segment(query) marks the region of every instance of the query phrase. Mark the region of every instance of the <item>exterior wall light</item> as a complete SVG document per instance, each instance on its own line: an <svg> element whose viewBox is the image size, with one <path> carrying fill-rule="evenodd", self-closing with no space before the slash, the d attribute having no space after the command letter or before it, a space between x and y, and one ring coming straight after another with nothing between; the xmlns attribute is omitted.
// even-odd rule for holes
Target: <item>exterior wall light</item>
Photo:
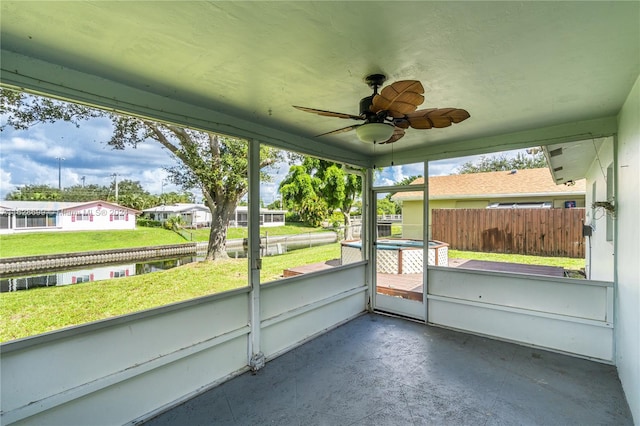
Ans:
<svg viewBox="0 0 640 426"><path fill-rule="evenodd" d="M597 201L592 203L592 209L600 208L604 209L607 213L613 217L615 217L615 206L612 202L608 201L601 201L599 202Z"/></svg>

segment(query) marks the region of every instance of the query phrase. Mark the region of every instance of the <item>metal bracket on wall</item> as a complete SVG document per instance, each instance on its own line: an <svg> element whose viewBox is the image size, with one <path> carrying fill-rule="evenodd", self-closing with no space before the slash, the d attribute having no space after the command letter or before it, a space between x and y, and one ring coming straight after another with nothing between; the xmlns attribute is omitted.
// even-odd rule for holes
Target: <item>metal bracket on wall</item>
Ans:
<svg viewBox="0 0 640 426"><path fill-rule="evenodd" d="M264 354L261 352L254 354L251 358L249 365L252 371L252 372L256 372L265 366L265 362L266 362Z"/></svg>

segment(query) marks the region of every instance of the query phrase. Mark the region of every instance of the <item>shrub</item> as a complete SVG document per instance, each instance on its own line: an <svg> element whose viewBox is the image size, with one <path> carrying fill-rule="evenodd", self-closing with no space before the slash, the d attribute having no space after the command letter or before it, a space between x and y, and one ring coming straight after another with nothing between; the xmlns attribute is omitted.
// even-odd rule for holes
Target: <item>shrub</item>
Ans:
<svg viewBox="0 0 640 426"><path fill-rule="evenodd" d="M166 229L176 231L181 228L185 225L185 221L183 217L178 215L172 215L174 216L170 216L164 223L164 226Z"/></svg>
<svg viewBox="0 0 640 426"><path fill-rule="evenodd" d="M137 226L148 227L162 227L162 223L159 221L143 217L138 217L136 220L136 224Z"/></svg>
<svg viewBox="0 0 640 426"><path fill-rule="evenodd" d="M295 212L294 212L289 211L285 213L285 219L286 223L291 223L295 222L298 223L302 223L302 221L299 215Z"/></svg>
<svg viewBox="0 0 640 426"><path fill-rule="evenodd" d="M331 215L328 220L331 227L336 228L338 228L344 226L344 215L339 211L334 211Z"/></svg>

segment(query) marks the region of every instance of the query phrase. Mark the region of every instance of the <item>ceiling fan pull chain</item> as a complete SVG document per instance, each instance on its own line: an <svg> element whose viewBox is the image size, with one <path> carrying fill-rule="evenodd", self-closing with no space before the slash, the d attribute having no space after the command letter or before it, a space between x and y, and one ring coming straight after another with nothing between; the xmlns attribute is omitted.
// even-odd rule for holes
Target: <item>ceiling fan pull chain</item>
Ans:
<svg viewBox="0 0 640 426"><path fill-rule="evenodd" d="M391 144L391 166L394 166L394 146L395 145Z"/></svg>

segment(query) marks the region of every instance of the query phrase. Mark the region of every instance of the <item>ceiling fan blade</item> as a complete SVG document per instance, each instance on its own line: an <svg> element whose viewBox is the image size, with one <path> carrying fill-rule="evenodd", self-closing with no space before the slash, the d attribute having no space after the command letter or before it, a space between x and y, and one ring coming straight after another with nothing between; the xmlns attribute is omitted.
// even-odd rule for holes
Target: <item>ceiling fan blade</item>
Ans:
<svg viewBox="0 0 640 426"><path fill-rule="evenodd" d="M338 129L328 132L322 134L316 135L316 137L328 135L333 134L337 134L347 132L355 129L360 126L362 125L358 124L355 124L357 125L353 125Z"/></svg>
<svg viewBox="0 0 640 426"><path fill-rule="evenodd" d="M329 111L297 106L294 105L293 107L302 111L306 112L313 113L323 116L334 117L339 118L359 120L365 119L357 115Z"/></svg>
<svg viewBox="0 0 640 426"><path fill-rule="evenodd" d="M462 109L451 108L452 110L447 115L451 118L453 123L459 123L471 117L470 116L470 115L466 110Z"/></svg>
<svg viewBox="0 0 640 426"><path fill-rule="evenodd" d="M410 127L418 129L425 129L449 127L453 123L459 123L470 117L469 113L466 110L454 108L432 108L412 112L406 115L398 121L404 120L408 121Z"/></svg>
<svg viewBox="0 0 640 426"><path fill-rule="evenodd" d="M416 80L403 80L394 83L383 88L380 94L374 96L372 104L370 108L372 112L378 112L384 110L389 111L389 115L398 118L416 110L418 105L424 103L424 89L421 83Z"/></svg>
<svg viewBox="0 0 640 426"><path fill-rule="evenodd" d="M420 110L407 114L403 119L407 121L408 125L413 128L420 129L430 129L434 127L432 122L429 117L429 113L433 112L437 110L436 108L432 108L428 109Z"/></svg>
<svg viewBox="0 0 640 426"><path fill-rule="evenodd" d="M402 138L405 134L405 133L404 129L397 127L395 127L393 135L387 140L384 142L379 143L382 144L388 144L393 143Z"/></svg>
<svg viewBox="0 0 640 426"><path fill-rule="evenodd" d="M406 129L410 127L410 124L408 120L405 115L405 117L399 118L394 118L392 121L394 125L395 126L404 129Z"/></svg>

